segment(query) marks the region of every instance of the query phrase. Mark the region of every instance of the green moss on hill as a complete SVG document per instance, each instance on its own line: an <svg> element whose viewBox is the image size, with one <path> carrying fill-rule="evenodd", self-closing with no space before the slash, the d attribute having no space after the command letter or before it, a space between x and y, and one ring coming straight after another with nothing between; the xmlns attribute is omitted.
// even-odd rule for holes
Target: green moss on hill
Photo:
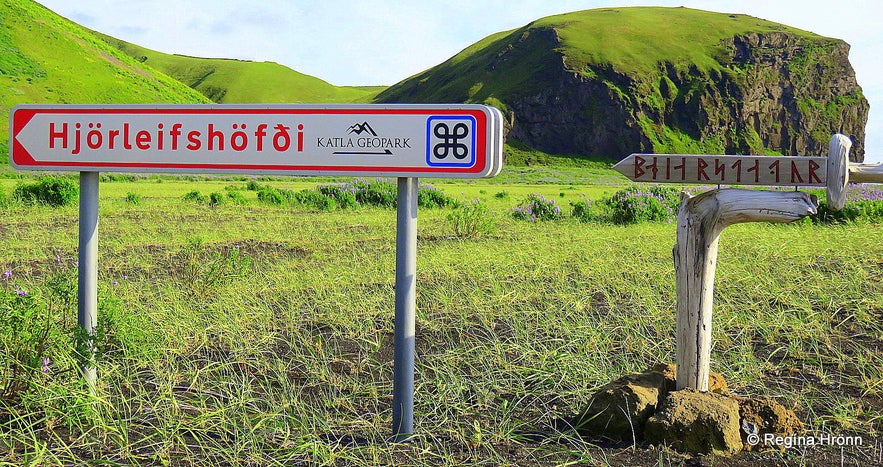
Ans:
<svg viewBox="0 0 883 467"><path fill-rule="evenodd" d="M8 113L16 104L31 103L43 104L192 103L300 103L367 102L383 87L338 87L314 77L302 74L276 63L217 59L206 59L164 54L118 40L90 30L60 16L31 0L3 0L0 4L0 151L5 154L8 150Z"/></svg>
<svg viewBox="0 0 883 467"><path fill-rule="evenodd" d="M552 72L550 60L556 58L548 52L550 44L558 54L558 65L580 73L589 78L602 78L606 70L635 77L649 76L658 77L662 65L667 63L679 68L694 68L704 75L713 71L738 73L738 70L725 70L729 53L722 41L747 32L784 32L807 37L820 37L815 34L745 15L730 15L686 8L631 7L625 8L587 10L546 17L520 28L491 35L466 48L450 59L437 66L404 80L378 95L379 101L456 101L483 102L493 98L506 100L514 94L529 94L543 84L542 75ZM617 82L608 80L609 88L626 98L632 95L631 90L620 88ZM647 82L646 96L661 93L658 83ZM678 92L670 86L668 93Z"/></svg>
<svg viewBox="0 0 883 467"><path fill-rule="evenodd" d="M86 103L119 102L145 103L158 102L206 102L201 96L175 80L148 68L104 43L86 29L55 14L31 0L4 0L0 5L0 51L0 82L3 86L0 101L5 108L18 103Z"/></svg>

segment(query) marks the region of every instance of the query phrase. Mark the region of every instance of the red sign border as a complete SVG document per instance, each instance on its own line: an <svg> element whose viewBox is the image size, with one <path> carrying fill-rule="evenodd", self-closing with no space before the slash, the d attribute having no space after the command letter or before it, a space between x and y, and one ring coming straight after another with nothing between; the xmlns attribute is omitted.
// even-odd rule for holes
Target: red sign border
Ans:
<svg viewBox="0 0 883 467"><path fill-rule="evenodd" d="M437 177L478 176L492 169L489 165L494 154L487 154L487 136L493 118L491 109L486 106L474 104L441 105L415 105L411 104L346 106L281 105L249 106L212 104L202 105L183 105L20 105L13 108L10 120L10 161L15 168L25 170L91 171L180 173L257 174L270 174L304 176L315 175L324 176L395 175ZM179 164L132 162L94 162L36 161L18 140L17 135L36 114L107 114L231 115L289 114L294 115L314 114L365 115L469 115L476 119L476 164L468 168L452 167L329 166L183 163Z"/></svg>

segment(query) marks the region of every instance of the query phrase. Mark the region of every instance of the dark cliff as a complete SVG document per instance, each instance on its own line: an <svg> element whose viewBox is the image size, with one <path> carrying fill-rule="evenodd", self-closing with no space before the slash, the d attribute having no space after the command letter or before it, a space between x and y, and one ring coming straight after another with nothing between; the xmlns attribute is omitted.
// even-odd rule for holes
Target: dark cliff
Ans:
<svg viewBox="0 0 883 467"><path fill-rule="evenodd" d="M519 29L490 36L443 63L394 86L379 95L378 102L483 102L499 106L507 116L507 138L549 153L605 156L618 160L633 152L824 155L831 135L839 131L853 138L852 160L864 159L864 131L869 107L848 60L849 45L844 42L743 15L729 15L682 8L653 8L590 10L545 18Z"/></svg>

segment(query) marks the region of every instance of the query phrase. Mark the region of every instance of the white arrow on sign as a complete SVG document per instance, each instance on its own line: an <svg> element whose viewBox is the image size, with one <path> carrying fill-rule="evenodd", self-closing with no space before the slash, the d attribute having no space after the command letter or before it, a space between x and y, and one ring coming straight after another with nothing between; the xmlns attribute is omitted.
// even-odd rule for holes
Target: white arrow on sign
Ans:
<svg viewBox="0 0 883 467"><path fill-rule="evenodd" d="M612 167L631 180L641 182L722 185L742 185L826 187L828 206L836 210L842 209L846 196L845 190L848 183L883 183L883 164L848 163L848 155L852 142L846 135L834 134L829 145L828 157L794 157L666 154L632 154Z"/></svg>
<svg viewBox="0 0 883 467"><path fill-rule="evenodd" d="M830 157L785 157L761 156L643 154L632 154L612 167L633 181L663 183L784 186L827 186ZM847 163L849 181L855 183L883 183L883 163L864 164L860 163Z"/></svg>

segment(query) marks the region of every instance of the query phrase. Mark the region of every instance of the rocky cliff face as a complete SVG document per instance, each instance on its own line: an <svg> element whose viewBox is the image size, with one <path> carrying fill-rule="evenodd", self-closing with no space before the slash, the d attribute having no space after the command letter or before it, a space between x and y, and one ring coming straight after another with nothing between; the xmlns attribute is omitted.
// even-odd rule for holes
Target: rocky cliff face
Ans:
<svg viewBox="0 0 883 467"><path fill-rule="evenodd" d="M507 115L507 138L549 153L600 156L621 159L633 152L784 155L825 155L830 137L839 131L853 138L852 160L863 161L865 128L869 108L848 59L849 46L844 42L743 15L729 15L682 8L630 8L589 10L540 19L520 29L489 36L444 63L389 88L378 96L378 102L483 102L499 106Z"/></svg>
<svg viewBox="0 0 883 467"><path fill-rule="evenodd" d="M849 45L842 41L831 39L814 43L801 40L783 33L767 33L734 37L730 49L732 64L745 72L734 77L737 120L758 135L764 148L775 148L788 155L825 155L831 135L838 132L849 135L854 141L852 156L856 161L864 160L864 139L869 105L856 81L854 71L848 60Z"/></svg>
<svg viewBox="0 0 883 467"><path fill-rule="evenodd" d="M557 73L529 95L514 96L506 101L512 123L507 137L548 152L604 155L617 159L634 152L812 155L826 155L829 138L838 131L853 138L852 160L861 162L864 157L864 138L869 104L863 96L848 58L849 45L840 40L823 38L812 40L785 33L740 34L720 46L729 53L721 58L722 71L702 72L694 66L661 62L657 74L636 76L618 72L614 66L596 66L577 71L567 67L568 57L556 52L558 59ZM555 29L534 32L532 40L545 40L549 51L555 51L560 45Z"/></svg>

